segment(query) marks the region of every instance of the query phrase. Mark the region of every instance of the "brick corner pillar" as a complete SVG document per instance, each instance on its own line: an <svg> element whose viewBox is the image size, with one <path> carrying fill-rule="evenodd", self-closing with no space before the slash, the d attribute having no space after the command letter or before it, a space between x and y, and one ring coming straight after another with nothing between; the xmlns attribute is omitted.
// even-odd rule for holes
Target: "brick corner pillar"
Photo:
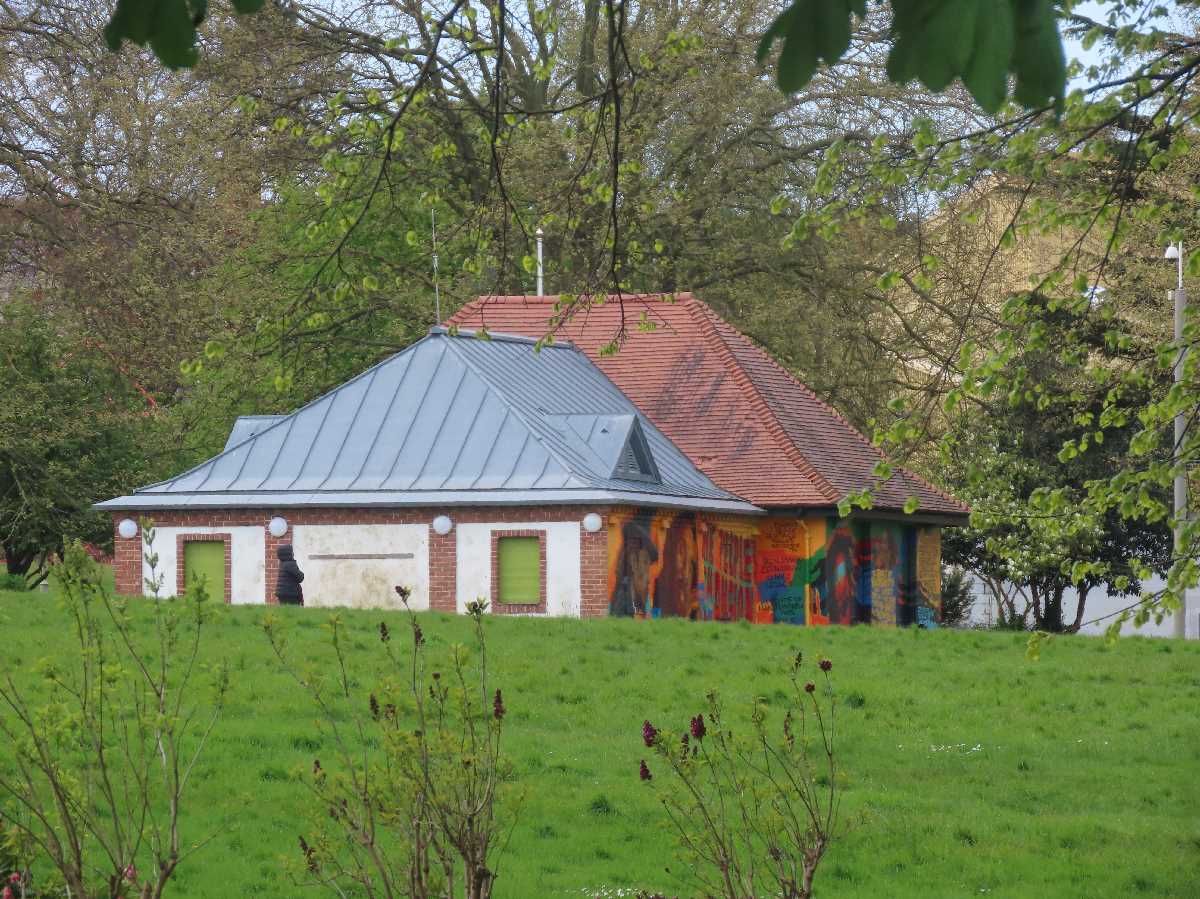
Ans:
<svg viewBox="0 0 1200 899"><path fill-rule="evenodd" d="M140 596L144 594L143 575L143 556L141 527L136 535L128 539L121 537L117 530L120 521L129 516L125 513L114 513L112 517L114 536L113 570L114 576L114 588L117 595L124 596Z"/></svg>
<svg viewBox="0 0 1200 899"><path fill-rule="evenodd" d="M429 572L428 581L430 610L439 612L452 613L457 612L456 588L458 520L450 513L454 525L446 535L440 535L435 532L431 524L428 528L429 550ZM430 520L438 514L450 514L447 512L437 512Z"/></svg>
<svg viewBox="0 0 1200 899"><path fill-rule="evenodd" d="M280 513L276 511L270 511L264 518L261 524L263 530L265 547L264 562L265 603L271 605L279 604L275 594L279 570L279 560L277 554L278 547L292 543L294 523L286 515L282 515L288 522L288 531L281 537L277 538L271 535L269 528L270 521Z"/></svg>
<svg viewBox="0 0 1200 899"><path fill-rule="evenodd" d="M596 532L590 532L580 525L580 573L581 593L580 618L591 618L608 616L609 610L608 567L608 535L610 515L606 512L601 514L601 526Z"/></svg>

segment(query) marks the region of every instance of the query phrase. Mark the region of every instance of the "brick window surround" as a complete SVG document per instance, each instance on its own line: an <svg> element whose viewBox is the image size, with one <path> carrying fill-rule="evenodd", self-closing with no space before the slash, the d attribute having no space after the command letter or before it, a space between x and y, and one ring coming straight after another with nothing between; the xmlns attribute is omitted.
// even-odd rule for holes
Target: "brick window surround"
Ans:
<svg viewBox="0 0 1200 899"><path fill-rule="evenodd" d="M491 611L498 614L545 614L547 606L547 538L545 530L525 529L527 530L492 530L491 535L490 553L491 567ZM511 537L536 537L539 541L539 602L535 604L529 603L504 604L498 601L499 585L499 540Z"/></svg>
<svg viewBox="0 0 1200 899"><path fill-rule="evenodd" d="M232 602L232 545L231 534L227 532L217 533L182 533L176 535L176 576L175 595L182 596L185 589L184 552L185 544L189 542L222 542L224 546L224 556L225 568L223 601L228 604Z"/></svg>

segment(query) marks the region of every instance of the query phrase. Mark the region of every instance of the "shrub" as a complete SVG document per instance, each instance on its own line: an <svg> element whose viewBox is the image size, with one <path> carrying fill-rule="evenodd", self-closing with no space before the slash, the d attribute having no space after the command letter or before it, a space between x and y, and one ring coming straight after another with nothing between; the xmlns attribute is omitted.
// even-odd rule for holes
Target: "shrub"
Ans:
<svg viewBox="0 0 1200 899"><path fill-rule="evenodd" d="M270 616L263 625L277 657L318 706L323 739L331 748L333 761L316 759L304 781L315 802L311 835L299 835L303 883L322 886L339 895L360 894L388 899L488 899L493 889L500 834L498 788L511 774L500 753L506 707L501 690L492 690L488 680L483 620L486 604L478 601L467 608L473 619L477 664L472 665L466 646L452 646L446 673L426 670L426 641L417 615L408 610L412 644L407 656L396 648L386 623L379 624L385 675L373 693L359 690L347 672L344 627L336 614L328 620L334 675L330 683L313 668L298 671L288 660L284 635L278 620ZM397 588L407 608L408 590Z"/></svg>
<svg viewBox="0 0 1200 899"><path fill-rule="evenodd" d="M23 575L4 572L0 572L0 591L21 592L26 591L28 587L26 579Z"/></svg>
<svg viewBox="0 0 1200 899"><path fill-rule="evenodd" d="M54 570L67 625L78 640L78 651L66 662L42 661L47 696L44 704L18 689L9 673L0 682L0 734L14 763L0 771L0 856L15 866L9 887L16 896L32 896L34 874L38 879L36 895L64 895L80 899L159 899L196 843L182 832L188 780L220 715L228 680L223 669L218 672L214 698L207 701L198 696L198 656L208 614L203 584L173 603L154 601L154 635L145 646L136 638L125 600L113 597L102 584L99 569L77 541ZM146 530L147 543L153 542L153 529ZM152 570L157 557L147 554Z"/></svg>
<svg viewBox="0 0 1200 899"><path fill-rule="evenodd" d="M726 722L717 693L708 692L706 711L696 715L679 735L659 729L647 720L642 725L642 740L665 766L670 778L658 780L644 758L639 765L639 779L658 786L659 798L687 856L684 868L702 896L736 899L776 896L782 899L809 899L817 868L835 834L840 796L834 742L835 698L829 674L833 664L827 659L819 660L821 687L800 677L802 658L798 653L788 674L792 687L789 706L776 730L768 727L768 705L757 699L751 712L752 732L741 739Z"/></svg>
<svg viewBox="0 0 1200 899"><path fill-rule="evenodd" d="M962 569L943 566L942 573L941 608L941 625L948 627L963 627L968 623L974 600L971 590L972 582L967 572Z"/></svg>

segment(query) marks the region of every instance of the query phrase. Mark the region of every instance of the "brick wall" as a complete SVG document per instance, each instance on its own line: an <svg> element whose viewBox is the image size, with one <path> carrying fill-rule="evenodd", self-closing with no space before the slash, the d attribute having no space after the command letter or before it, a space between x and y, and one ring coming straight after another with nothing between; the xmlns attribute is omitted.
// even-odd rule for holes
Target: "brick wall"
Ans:
<svg viewBox="0 0 1200 899"><path fill-rule="evenodd" d="M597 533L589 533L581 527L581 613L583 617L608 615L607 577L607 510L592 506L495 506L485 507L397 509L334 508L322 509L255 509L147 511L135 517L127 513L114 513L114 572L117 592L125 596L142 594L141 534L127 541L116 534L117 523L125 517L145 518L160 527L213 527L257 526L263 528L265 540L266 601L273 603L279 564L276 553L278 546L292 542L292 527L307 525L329 525L430 524L436 515L445 514L457 523L500 523L518 525L540 522L581 521L588 512L599 512L604 523ZM429 528L429 576L430 608L453 613L456 607L456 529L441 537ZM289 532L281 538L273 538L266 529L269 521L278 514L289 522ZM209 534L206 539L220 539L219 535Z"/></svg>

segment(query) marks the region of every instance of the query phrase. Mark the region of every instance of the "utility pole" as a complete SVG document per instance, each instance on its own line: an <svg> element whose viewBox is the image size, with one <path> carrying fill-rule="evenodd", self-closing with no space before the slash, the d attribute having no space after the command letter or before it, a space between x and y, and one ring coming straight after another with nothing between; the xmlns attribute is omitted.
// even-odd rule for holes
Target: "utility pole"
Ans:
<svg viewBox="0 0 1200 899"><path fill-rule="evenodd" d="M1180 558L1185 550L1183 539L1184 522L1189 518L1187 497L1188 484L1186 471L1182 467L1182 450L1186 427L1185 415L1180 411L1174 418L1174 436L1173 461L1178 470L1174 479L1174 515L1176 521L1174 535L1175 558ZM1183 283L1184 248L1181 241L1166 248L1165 258L1175 260L1177 264L1177 287L1172 293L1174 304L1174 338L1178 352L1173 372L1175 384L1179 384L1184 379L1184 364L1186 353L1183 336L1187 298ZM1186 636L1187 609L1186 591L1173 622L1173 636L1182 639Z"/></svg>

